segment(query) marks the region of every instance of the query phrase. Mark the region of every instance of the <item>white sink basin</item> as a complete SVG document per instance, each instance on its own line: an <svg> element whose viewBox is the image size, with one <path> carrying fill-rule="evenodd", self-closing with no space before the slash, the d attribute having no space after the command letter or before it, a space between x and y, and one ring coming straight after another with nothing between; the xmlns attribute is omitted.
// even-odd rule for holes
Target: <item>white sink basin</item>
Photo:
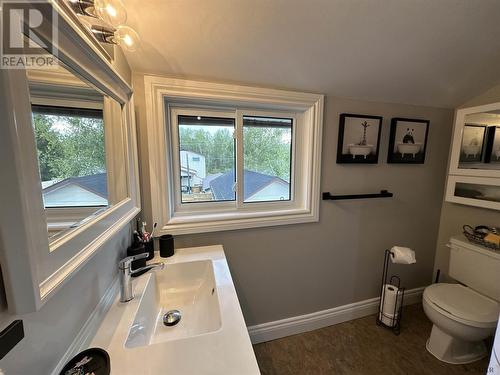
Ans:
<svg viewBox="0 0 500 375"><path fill-rule="evenodd" d="M161 258L157 255L151 262L163 261L166 265L163 270L143 275L133 280L134 299L125 303L119 301L117 294L89 346L104 348L110 355L113 374L128 375L178 374L187 375L219 375L223 374L252 375L260 374L223 248L219 245L203 247L176 249L175 255L169 258ZM182 318L177 325L166 327L163 323L163 314L172 309L180 310Z"/></svg>
<svg viewBox="0 0 500 375"><path fill-rule="evenodd" d="M125 343L125 347L130 348L151 345L172 340L184 339L217 331L221 328L221 317L213 265L211 260L196 261L167 265L163 270L155 272L147 283ZM181 314L181 320L175 326L167 326L163 324L163 315L171 310L179 310Z"/></svg>

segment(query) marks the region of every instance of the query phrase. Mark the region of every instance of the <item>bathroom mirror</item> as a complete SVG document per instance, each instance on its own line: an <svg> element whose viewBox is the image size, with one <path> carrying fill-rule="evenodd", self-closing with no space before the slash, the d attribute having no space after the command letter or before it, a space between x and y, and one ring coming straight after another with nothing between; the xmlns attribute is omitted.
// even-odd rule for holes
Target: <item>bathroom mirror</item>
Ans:
<svg viewBox="0 0 500 375"><path fill-rule="evenodd" d="M118 181L121 186L111 183L112 177L108 165L113 159L125 157L124 153L112 154L112 139L114 131L109 113L111 105L120 106L118 103L70 72L60 61L56 68L27 69L32 115L32 121L47 229L50 243L86 223L126 197L127 188L124 181Z"/></svg>
<svg viewBox="0 0 500 375"><path fill-rule="evenodd" d="M446 192L446 201L456 203L500 210L500 102L480 106L458 109L456 113Z"/></svg>
<svg viewBox="0 0 500 375"><path fill-rule="evenodd" d="M459 165L459 169L495 169L500 170L500 110L492 110L494 111L465 114L460 150Z"/></svg>
<svg viewBox="0 0 500 375"><path fill-rule="evenodd" d="M102 53L93 47L93 42L73 24L74 20L60 8L57 2L29 4L42 15L43 21L38 29L20 28L19 32L30 32L29 46L39 44L55 64L46 67L38 66L32 68L0 69L0 112L3 116L0 131L0 156L4 162L2 173L2 187L5 193L0 196L0 222L2 229L0 236L0 258L9 312L18 314L36 311L62 287L102 246L106 241L127 226L140 211L138 179L137 148L132 89Z"/></svg>

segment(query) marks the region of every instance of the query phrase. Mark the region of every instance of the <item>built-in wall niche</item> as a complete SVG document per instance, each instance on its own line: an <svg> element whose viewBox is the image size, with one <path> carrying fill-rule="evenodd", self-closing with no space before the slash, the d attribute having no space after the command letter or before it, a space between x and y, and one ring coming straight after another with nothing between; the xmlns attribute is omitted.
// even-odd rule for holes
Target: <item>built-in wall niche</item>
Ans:
<svg viewBox="0 0 500 375"><path fill-rule="evenodd" d="M446 193L447 201L462 204L500 210L500 180L495 178L468 177L462 176L449 176L448 184Z"/></svg>
<svg viewBox="0 0 500 375"><path fill-rule="evenodd" d="M500 209L500 102L486 105L459 109L456 112L447 186L446 201L457 203L493 209Z"/></svg>
<svg viewBox="0 0 500 375"><path fill-rule="evenodd" d="M0 111L2 118L0 129L0 156L7 167L2 170L2 193L0 197L0 226L4 235L0 236L0 259L9 312L20 314L38 310L116 234L120 232L139 213L138 174L134 116L131 88L98 51L91 47L92 42L73 25L71 20L55 2L32 2L33 11L42 17L41 26L34 35L29 27L21 28L18 33L29 32L29 48L36 44L48 53L50 65L37 66L37 69L0 69Z"/></svg>

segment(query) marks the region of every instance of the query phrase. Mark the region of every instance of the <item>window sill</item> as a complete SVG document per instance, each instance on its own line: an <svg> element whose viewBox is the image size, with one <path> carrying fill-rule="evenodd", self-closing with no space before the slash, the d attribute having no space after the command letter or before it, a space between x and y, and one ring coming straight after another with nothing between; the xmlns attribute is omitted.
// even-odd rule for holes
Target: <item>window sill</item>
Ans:
<svg viewBox="0 0 500 375"><path fill-rule="evenodd" d="M319 222L319 215L315 215L311 211L302 209L292 209L285 211L281 210L279 214L275 212L243 213L234 213L195 215L180 217L174 217L168 221L166 225L159 231L159 235L166 234L180 235L233 230L285 225L304 223Z"/></svg>

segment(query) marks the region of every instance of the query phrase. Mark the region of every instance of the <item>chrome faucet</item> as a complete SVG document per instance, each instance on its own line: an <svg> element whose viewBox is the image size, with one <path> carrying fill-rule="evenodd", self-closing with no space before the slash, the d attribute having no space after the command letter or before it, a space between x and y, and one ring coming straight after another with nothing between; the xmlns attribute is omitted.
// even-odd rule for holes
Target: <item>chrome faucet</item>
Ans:
<svg viewBox="0 0 500 375"><path fill-rule="evenodd" d="M131 264L133 261L146 258L150 254L146 253L136 255L127 257L123 259L119 262L120 291L120 302L127 302L133 299L132 279L131 276L137 273L145 270L149 271L157 269L163 269L165 265L163 262L153 263L137 269L131 271Z"/></svg>

